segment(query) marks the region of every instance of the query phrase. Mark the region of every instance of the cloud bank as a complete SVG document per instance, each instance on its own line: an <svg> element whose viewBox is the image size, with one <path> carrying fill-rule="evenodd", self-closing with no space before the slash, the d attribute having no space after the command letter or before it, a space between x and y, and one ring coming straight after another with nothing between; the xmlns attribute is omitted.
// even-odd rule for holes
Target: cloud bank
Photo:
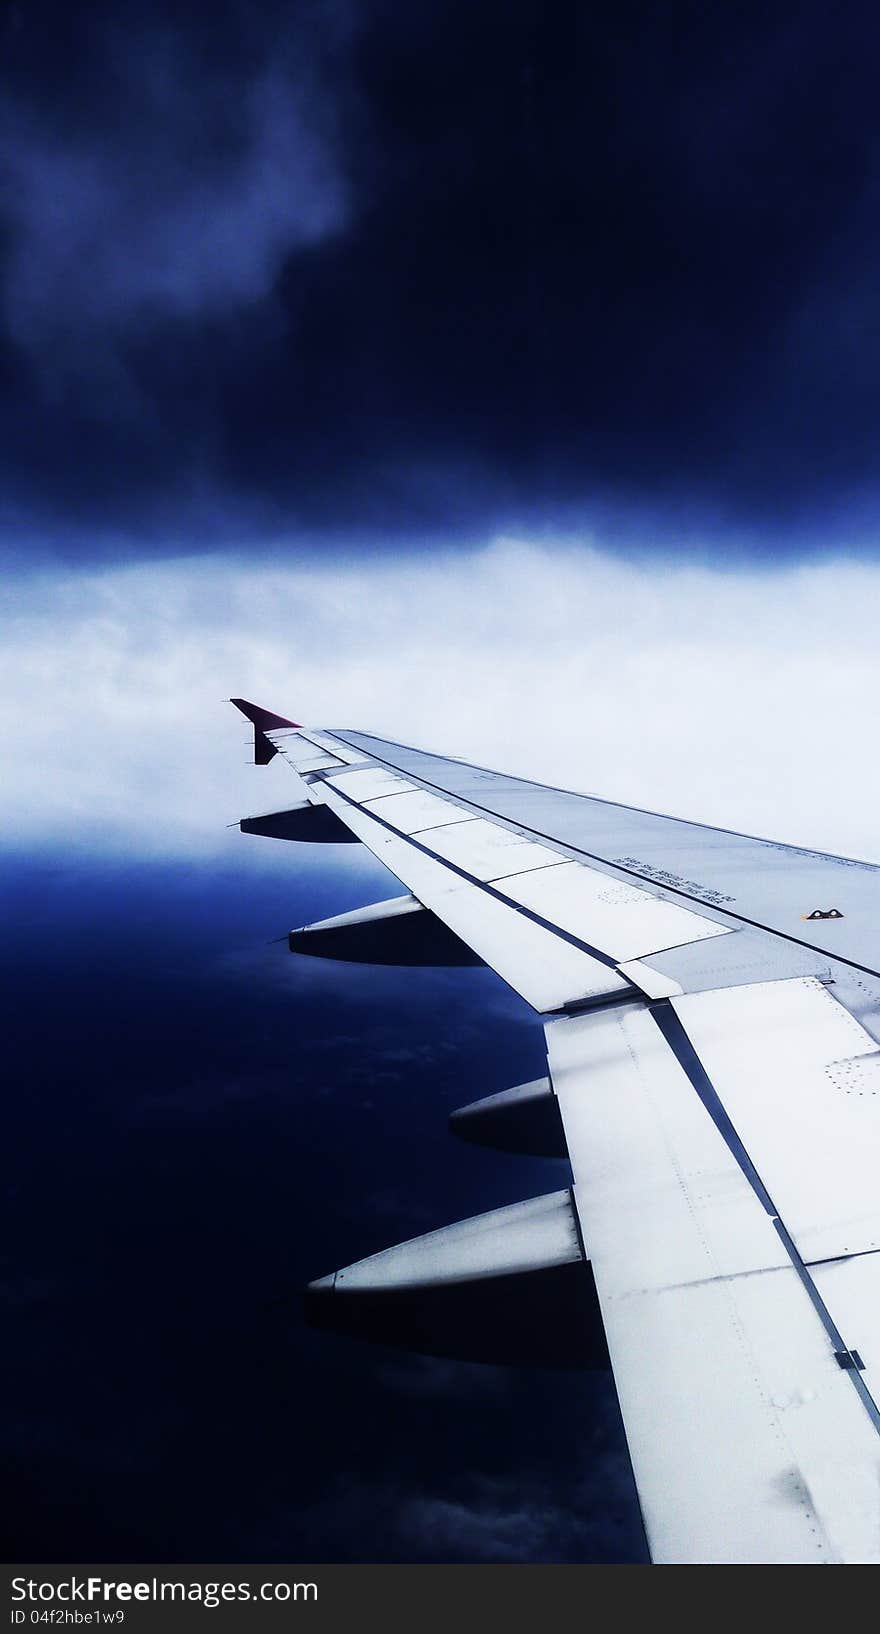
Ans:
<svg viewBox="0 0 880 1634"><path fill-rule="evenodd" d="M372 564L278 565L188 559L85 573L39 572L11 587L4 616L0 684L7 767L2 794L5 845L65 845L96 851L215 855L244 842L223 827L244 814L283 807L296 792L289 770L279 759L265 770L251 767L247 727L223 699L240 694L316 725L352 726L541 780L697 819L857 856L880 858L880 777L872 736L880 566L844 561L750 573L619 562L598 549L500 539L472 552ZM286 848L251 839L260 856L279 858Z"/></svg>

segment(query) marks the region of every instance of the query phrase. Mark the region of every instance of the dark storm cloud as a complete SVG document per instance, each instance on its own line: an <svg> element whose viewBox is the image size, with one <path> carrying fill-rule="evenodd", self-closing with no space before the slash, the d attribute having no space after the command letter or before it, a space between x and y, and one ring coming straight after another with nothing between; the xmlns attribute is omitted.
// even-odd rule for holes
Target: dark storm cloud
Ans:
<svg viewBox="0 0 880 1634"><path fill-rule="evenodd" d="M6 10L3 145L6 508L10 523L135 532L155 543L203 527L206 544L242 526L351 540L386 533L434 537L487 525L612 514L632 505L676 519L711 516L746 525L855 502L870 509L877 416L877 124L873 80L880 25L867 8L670 6L557 4L319 4L263 8L127 6L58 13L40 0Z"/></svg>
<svg viewBox="0 0 880 1634"><path fill-rule="evenodd" d="M120 52L114 62L119 98L133 107L118 143L95 141L91 134L64 140L12 115L6 128L7 207L13 231L5 281L5 304L10 335L55 374L79 360L77 350L85 341L102 354L143 317L211 318L261 300L271 293L279 269L290 250L321 238L338 226L344 215L341 184L318 137L310 130L299 106L302 89L279 69L268 65L245 86L221 73L210 79L170 32L147 38L135 65ZM179 148L182 135L187 138L187 167L181 170ZM237 99L236 120L229 118L230 97Z"/></svg>

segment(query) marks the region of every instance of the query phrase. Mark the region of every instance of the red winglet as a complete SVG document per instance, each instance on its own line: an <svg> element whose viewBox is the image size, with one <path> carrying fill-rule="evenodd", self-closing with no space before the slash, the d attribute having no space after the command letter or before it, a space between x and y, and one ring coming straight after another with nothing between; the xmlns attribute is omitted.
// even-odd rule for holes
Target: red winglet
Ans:
<svg viewBox="0 0 880 1634"><path fill-rule="evenodd" d="M242 698L230 698L230 702L251 721L258 730L263 731L282 727L299 728L300 724L286 718L276 713L264 709Z"/></svg>
<svg viewBox="0 0 880 1634"><path fill-rule="evenodd" d="M263 765L268 764L278 752L275 746L265 734L272 729L283 728L298 728L299 724L241 698L233 698L228 700L253 723L254 731L254 759L256 764Z"/></svg>

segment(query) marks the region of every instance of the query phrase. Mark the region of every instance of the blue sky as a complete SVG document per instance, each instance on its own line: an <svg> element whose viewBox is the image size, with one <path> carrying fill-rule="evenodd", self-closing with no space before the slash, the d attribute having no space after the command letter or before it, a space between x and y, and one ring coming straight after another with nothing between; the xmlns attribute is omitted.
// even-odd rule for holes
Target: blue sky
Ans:
<svg viewBox="0 0 880 1634"><path fill-rule="evenodd" d="M17 1339L3 1440L11 1454L23 1557L632 1559L642 1546L609 1380L515 1374L374 1354L304 1330L295 1294L302 1281L415 1232L559 1184L558 1170L450 1148L447 1109L541 1071L540 1028L490 975L337 971L292 960L268 941L303 920L392 894L395 885L353 846L333 854L243 838L227 824L291 800L287 768L255 769L230 693L319 725L348 725L613 798L877 861L880 776L872 746L878 600L877 16L870 8L615 6L307 0L297 6L116 1L83 9L16 0L2 11L0 270L0 716L6 752L1 800L12 1118L8 1281Z"/></svg>

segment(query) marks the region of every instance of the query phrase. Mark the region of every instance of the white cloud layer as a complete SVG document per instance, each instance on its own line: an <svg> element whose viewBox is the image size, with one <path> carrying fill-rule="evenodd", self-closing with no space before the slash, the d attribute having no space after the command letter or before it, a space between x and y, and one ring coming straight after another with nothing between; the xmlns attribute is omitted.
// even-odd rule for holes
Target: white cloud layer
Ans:
<svg viewBox="0 0 880 1634"><path fill-rule="evenodd" d="M767 570L717 571L662 562L627 564L598 549L500 540L474 552L306 566L191 559L83 573L51 570L25 578L6 594L0 681L6 749L2 799L4 841L139 852L216 854L254 846L267 861L282 861L283 844L243 839L223 826L247 813L282 808L294 793L289 769L278 760L265 770L249 766L248 728L222 699L236 693L315 725L354 726L564 786L802 844L880 860L880 770L874 744L880 566L845 560Z"/></svg>

